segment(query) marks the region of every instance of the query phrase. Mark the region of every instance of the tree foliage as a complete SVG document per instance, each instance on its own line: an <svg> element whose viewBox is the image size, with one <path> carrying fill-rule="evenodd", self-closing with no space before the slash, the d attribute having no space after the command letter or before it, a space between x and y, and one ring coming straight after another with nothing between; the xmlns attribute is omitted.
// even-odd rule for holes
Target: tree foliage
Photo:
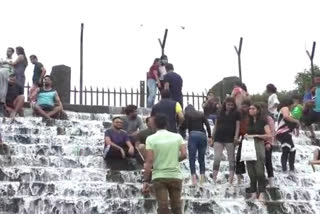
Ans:
<svg viewBox="0 0 320 214"><path fill-rule="evenodd" d="M297 90L299 94L304 94L306 90L307 90L311 87L312 83L312 78L311 69L307 70L306 68L303 72L299 72L295 77L295 79L294 83L296 84L296 90ZM314 65L314 73L316 74L320 74L320 68L316 65Z"/></svg>

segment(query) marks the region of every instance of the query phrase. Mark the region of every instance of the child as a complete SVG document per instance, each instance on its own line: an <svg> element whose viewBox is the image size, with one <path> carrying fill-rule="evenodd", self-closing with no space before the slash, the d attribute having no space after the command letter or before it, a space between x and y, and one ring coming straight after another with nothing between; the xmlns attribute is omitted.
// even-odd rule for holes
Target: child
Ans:
<svg viewBox="0 0 320 214"><path fill-rule="evenodd" d="M296 95L295 94L292 98L293 102L293 106L292 108L291 115L294 119L299 120L300 120L303 114L303 107L300 103L300 97ZM297 136L299 136L299 127L298 127L294 129L294 134Z"/></svg>

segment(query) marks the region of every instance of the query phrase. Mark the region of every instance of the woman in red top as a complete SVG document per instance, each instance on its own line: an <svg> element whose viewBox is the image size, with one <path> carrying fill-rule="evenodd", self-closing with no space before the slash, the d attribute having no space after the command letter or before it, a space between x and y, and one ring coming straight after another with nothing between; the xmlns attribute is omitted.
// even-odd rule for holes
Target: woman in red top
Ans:
<svg viewBox="0 0 320 214"><path fill-rule="evenodd" d="M157 85L160 89L161 88L160 79L159 81L158 72L160 64L160 59L158 58L157 57L154 61L153 65L150 68L148 73L147 74L147 86L148 90L147 107L151 109L154 104L155 99L157 91Z"/></svg>

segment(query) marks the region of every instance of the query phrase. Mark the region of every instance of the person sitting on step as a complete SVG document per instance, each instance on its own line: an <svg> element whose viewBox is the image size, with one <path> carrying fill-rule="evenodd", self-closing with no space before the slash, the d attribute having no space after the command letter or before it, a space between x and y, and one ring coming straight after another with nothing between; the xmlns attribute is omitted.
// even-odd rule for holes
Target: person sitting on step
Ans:
<svg viewBox="0 0 320 214"><path fill-rule="evenodd" d="M320 165L320 150L318 147L313 153L313 160L309 161L309 163L312 167L314 172L315 172L315 168L314 165Z"/></svg>
<svg viewBox="0 0 320 214"><path fill-rule="evenodd" d="M136 138L136 134L137 136L138 132L146 128L145 127L145 126L141 117L137 115L137 106L133 105L127 105L124 111L126 115L122 117L121 118L123 122L123 128L127 133L129 136L130 142L133 144L135 144Z"/></svg>
<svg viewBox="0 0 320 214"><path fill-rule="evenodd" d="M6 97L6 101L5 108L7 115L8 116L10 116L13 120L15 117L17 113L18 115L23 116L24 95L23 90L23 86L19 85L16 81L16 74L10 74L9 76L8 89Z"/></svg>
<svg viewBox="0 0 320 214"><path fill-rule="evenodd" d="M147 117L146 120L147 128L143 130L139 131L139 132L136 137L135 147L136 147L138 151L142 154L143 157L145 157L145 152L146 138L155 133L154 122L153 123L154 118L150 117Z"/></svg>
<svg viewBox="0 0 320 214"><path fill-rule="evenodd" d="M63 114L63 106L60 100L60 98L57 92L52 86L52 81L51 76L47 75L44 78L43 83L43 87L40 89L38 89L37 96L37 102L33 108L34 108L35 113L36 113L45 118L50 119L59 117L62 112Z"/></svg>
<svg viewBox="0 0 320 214"><path fill-rule="evenodd" d="M121 117L114 117L112 120L112 126L111 128L106 130L105 133L105 144L104 151L103 155L105 159L112 158L120 158L133 157L135 152L134 148L132 144L129 139L129 136L126 131L123 130L123 121Z"/></svg>

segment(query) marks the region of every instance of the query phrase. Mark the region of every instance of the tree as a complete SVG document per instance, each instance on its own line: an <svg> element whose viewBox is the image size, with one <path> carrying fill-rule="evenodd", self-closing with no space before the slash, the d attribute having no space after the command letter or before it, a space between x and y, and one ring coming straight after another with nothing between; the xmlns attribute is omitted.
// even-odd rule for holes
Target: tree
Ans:
<svg viewBox="0 0 320 214"><path fill-rule="evenodd" d="M308 90L311 87L312 83L312 78L311 69L307 70L306 68L303 72L299 72L295 77L295 82L294 82L296 85L297 86L296 89L297 90L299 94L303 95L307 89ZM320 68L316 65L314 65L314 73L316 74L320 74Z"/></svg>

